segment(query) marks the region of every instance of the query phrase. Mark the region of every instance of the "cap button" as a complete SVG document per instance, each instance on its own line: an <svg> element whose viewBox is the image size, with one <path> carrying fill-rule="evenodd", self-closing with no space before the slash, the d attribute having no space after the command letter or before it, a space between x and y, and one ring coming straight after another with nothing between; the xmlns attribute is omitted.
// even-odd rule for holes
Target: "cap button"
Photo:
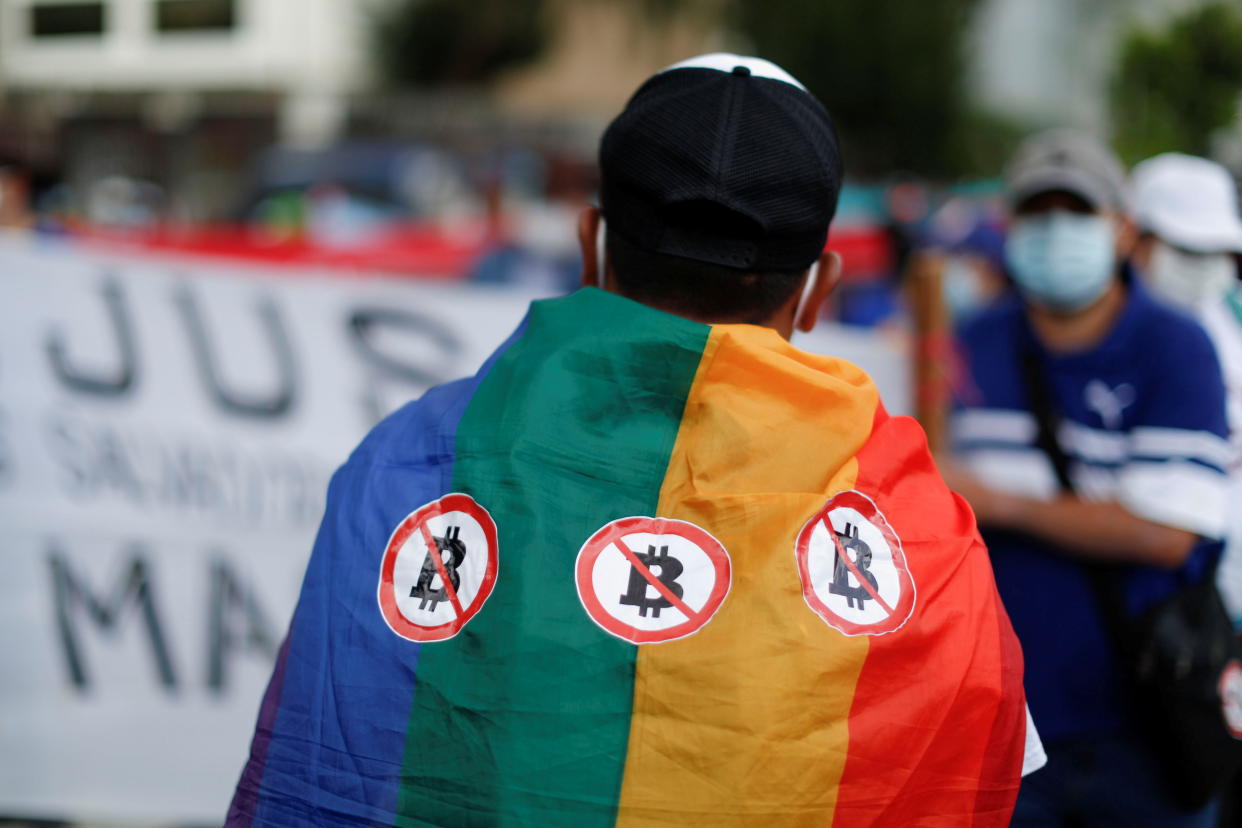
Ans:
<svg viewBox="0 0 1242 828"><path fill-rule="evenodd" d="M738 76L751 76L751 70L747 67L743 65L736 65L732 70L732 74Z"/></svg>

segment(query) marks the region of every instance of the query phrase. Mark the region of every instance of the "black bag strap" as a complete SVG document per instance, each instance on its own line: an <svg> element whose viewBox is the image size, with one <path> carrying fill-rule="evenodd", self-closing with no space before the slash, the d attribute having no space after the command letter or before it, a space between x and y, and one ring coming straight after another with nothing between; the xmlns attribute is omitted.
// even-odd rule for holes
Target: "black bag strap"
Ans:
<svg viewBox="0 0 1242 828"><path fill-rule="evenodd" d="M1022 354L1021 367L1028 397L1037 425L1036 446L1046 454L1052 465L1061 490L1071 494L1075 491L1069 472L1069 460L1059 442L1057 432L1060 422L1060 414L1053 402L1050 390L1044 376L1039 356L1033 348L1026 348Z"/></svg>
<svg viewBox="0 0 1242 828"><path fill-rule="evenodd" d="M1027 347L1021 355L1021 366L1029 402L1037 423L1036 446L1043 451L1051 463L1061 490L1072 495L1076 491L1069 473L1069 459L1059 441L1057 433L1061 418L1043 370L1040 357L1033 347ZM1129 621L1124 602L1115 585L1114 567L1104 564L1084 563L1091 585L1115 646L1121 648L1128 646L1123 632Z"/></svg>

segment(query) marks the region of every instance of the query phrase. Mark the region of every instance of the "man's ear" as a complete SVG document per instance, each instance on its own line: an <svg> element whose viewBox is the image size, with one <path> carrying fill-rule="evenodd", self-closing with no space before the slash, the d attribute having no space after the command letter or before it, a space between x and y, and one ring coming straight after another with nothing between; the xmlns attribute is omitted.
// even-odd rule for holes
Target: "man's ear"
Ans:
<svg viewBox="0 0 1242 828"><path fill-rule="evenodd" d="M1124 216L1118 216L1115 220L1117 226L1115 233L1115 249L1117 262L1127 259L1133 253L1139 237L1137 226L1133 220Z"/></svg>
<svg viewBox="0 0 1242 828"><path fill-rule="evenodd" d="M581 284L585 287L598 287L602 285L602 275L599 271L603 258L599 249L598 231L602 217L599 207L591 205L583 208L579 215L577 230L578 241L582 258L582 273Z"/></svg>
<svg viewBox="0 0 1242 828"><path fill-rule="evenodd" d="M805 301L801 303L802 307L797 319L794 320L796 329L809 333L816 325L820 317L820 311L827 298L836 287L841 277L842 265L841 256L835 252L826 251L819 257L815 284L810 286L810 292Z"/></svg>

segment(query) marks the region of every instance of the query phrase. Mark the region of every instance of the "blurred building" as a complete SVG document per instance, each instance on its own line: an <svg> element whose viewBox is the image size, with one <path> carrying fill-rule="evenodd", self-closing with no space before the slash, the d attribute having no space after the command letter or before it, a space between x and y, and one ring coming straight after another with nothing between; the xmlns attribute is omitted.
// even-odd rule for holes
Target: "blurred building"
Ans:
<svg viewBox="0 0 1242 828"><path fill-rule="evenodd" d="M274 146L305 152L359 140L369 143L420 140L480 158L498 146L534 146L584 161L592 156L599 129L641 80L667 63L722 44L714 16L662 15L658 27L643 19L643 4L552 0L547 12L558 20L557 36L537 63L504 75L488 89L448 89L417 94L385 91L375 76L373 30L378 15L396 0L0 0L0 153L23 158L63 185L51 197L65 201L71 212L96 220L96 206L115 214L114 203L135 202L133 221L154 213L188 222L237 218L239 206L253 199L264 149Z"/></svg>
<svg viewBox="0 0 1242 828"><path fill-rule="evenodd" d="M1134 24L1158 28L1170 19L1213 0L986 0L980 6L973 29L970 79L973 94L982 106L1033 126L1070 125L1106 134L1108 129L1108 87L1122 39Z"/></svg>
<svg viewBox="0 0 1242 828"><path fill-rule="evenodd" d="M259 196L269 147L306 154L360 141L372 155L399 152L396 143L415 141L443 146L476 161L520 146L583 164L592 159L600 128L643 78L672 61L722 45L718 15L723 0L694 3L695 14L662 14L653 26L643 4L550 0L546 12L558 21L555 39L536 63L504 74L487 89L450 88L417 93L388 91L376 76L373 34L379 14L398 0L0 0L0 154L23 158L61 185L49 197L65 202L67 211L97 221L100 211L135 224L154 214L183 221L234 219Z"/></svg>
<svg viewBox="0 0 1242 828"><path fill-rule="evenodd" d="M226 93L279 94L281 127L293 139L312 142L331 136L341 112L331 99L360 86L366 79L364 24L367 4L346 0L7 0L0 5L0 67L10 91L67 92L81 94L143 93L143 111L156 127L175 128L204 109L203 95ZM72 108L72 101L61 95L60 106Z"/></svg>
<svg viewBox="0 0 1242 828"><path fill-rule="evenodd" d="M367 20L375 0L0 0L0 91L3 95L0 150L29 159L36 166L55 167L55 175L81 190L111 176L157 182L162 189L196 194L182 207L187 219L221 213L236 184L232 180L257 148L277 141L297 146L325 146L338 136L345 118L347 96L368 83Z"/></svg>
<svg viewBox="0 0 1242 828"><path fill-rule="evenodd" d="M696 0L653 17L644 3L588 2L581 0L550 0L549 13L557 20L556 35L547 52L533 65L500 78L496 91L498 103L510 112L531 117L588 119L598 124L613 118L641 83L662 68L693 55L713 51L734 51L742 47L731 41L724 28L723 15L727 0Z"/></svg>

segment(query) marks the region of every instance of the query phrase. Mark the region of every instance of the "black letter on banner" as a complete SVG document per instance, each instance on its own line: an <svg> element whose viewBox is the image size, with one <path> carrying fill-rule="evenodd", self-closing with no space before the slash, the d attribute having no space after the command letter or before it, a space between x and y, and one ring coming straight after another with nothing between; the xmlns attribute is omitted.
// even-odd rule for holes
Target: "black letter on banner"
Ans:
<svg viewBox="0 0 1242 828"><path fill-rule="evenodd" d="M71 570L65 558L54 548L49 557L58 630L72 683L80 690L86 690L90 683L74 621L74 609L83 609L94 624L108 632L116 627L127 604L136 603L141 608L160 682L168 690L176 690L177 683L170 653L157 614L153 589L145 562L141 556L141 548L135 545L134 555L126 573L113 589L111 600L102 602Z"/></svg>
<svg viewBox="0 0 1242 828"><path fill-rule="evenodd" d="M184 319L201 377L219 407L226 412L244 416L277 418L287 413L295 401L297 389L295 357L277 309L270 299L263 299L258 304L257 311L272 348L280 376L280 385L268 399L246 399L225 388L218 363L213 354L202 313L195 298L188 288L183 288L176 293L176 300Z"/></svg>
<svg viewBox="0 0 1242 828"><path fill-rule="evenodd" d="M91 376L72 368L68 363L65 345L59 331L50 332L46 342L46 350L54 372L61 382L73 391L108 396L119 396L129 391L136 381L137 365L135 341L129 316L121 289L115 281L109 278L103 282L101 289L107 311L115 331L122 364L114 376Z"/></svg>
<svg viewBox="0 0 1242 828"><path fill-rule="evenodd" d="M355 346L366 362L381 374L424 388L433 386L452 378L452 371L445 368L445 363L461 351L462 345L451 330L436 318L394 308L361 308L351 314L349 325ZM416 364L379 349L373 341L375 331L381 328L398 329L429 340L439 352L437 361L427 365ZM373 418L378 421L386 412L382 410L374 390L368 402Z"/></svg>
<svg viewBox="0 0 1242 828"><path fill-rule="evenodd" d="M208 619L209 643L207 674L207 687L217 694L224 691L227 682L226 667L226 655L239 648L260 653L270 662L275 659L279 644L270 631L270 627L257 602L253 589L243 586L226 562L218 560L211 567L211 594Z"/></svg>

